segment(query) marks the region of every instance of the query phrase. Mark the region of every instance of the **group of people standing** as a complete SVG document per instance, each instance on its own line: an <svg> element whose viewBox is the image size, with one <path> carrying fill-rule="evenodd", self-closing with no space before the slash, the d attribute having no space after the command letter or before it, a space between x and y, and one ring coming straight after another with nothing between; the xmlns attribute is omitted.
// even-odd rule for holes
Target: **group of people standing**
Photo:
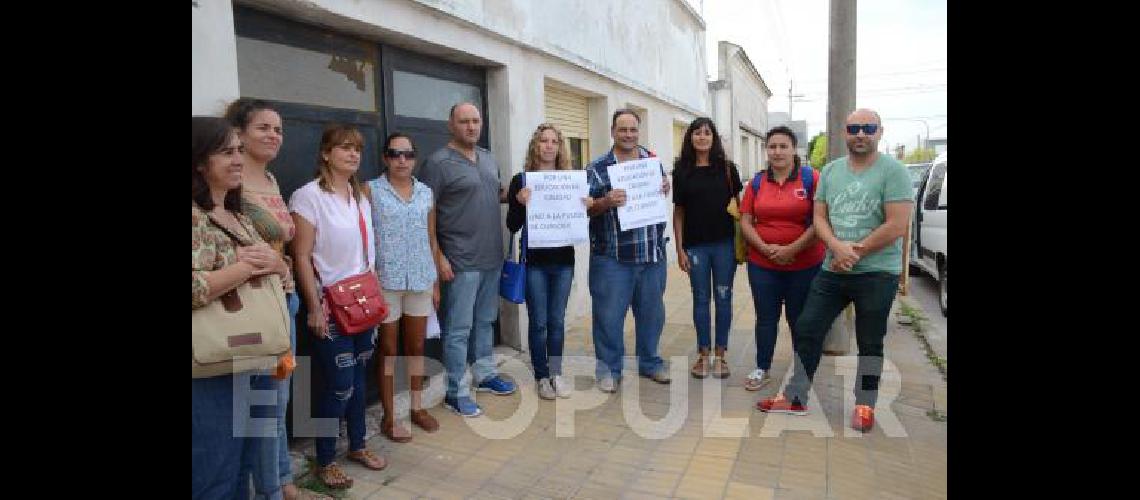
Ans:
<svg viewBox="0 0 1140 500"><path fill-rule="evenodd" d="M309 330L315 337L314 359L326 383L316 388L317 418L346 419L350 459L376 471L386 467L386 460L365 448L365 367L377 344L383 435L397 443L413 439L394 411L394 365L400 343L409 362L410 422L425 432L435 432L440 425L422 406L424 342L428 315L439 309L447 380L444 406L467 418L483 413L470 392L512 395L517 385L498 374L492 357L493 325L499 314L499 280L504 254L499 207L508 203L506 225L510 232L523 231L531 192L524 182L524 172L571 169L566 141L555 125L539 124L528 144L524 169L502 188L494 154L478 145L483 123L478 107L466 102L450 108L450 141L416 168L417 150L408 134L392 133L383 143L384 174L365 183L358 174L365 138L352 126L329 125L321 137L315 178L284 199L269 166L285 138L280 115L266 102L242 98L228 107L224 118L193 117L193 308L199 308L254 277L273 272L282 276L296 346L296 314L304 306ZM769 166L746 184L728 158L712 120L700 117L689 126L670 181L663 169L661 192L675 201L674 231L679 267L690 275L698 355L690 370L693 377L730 377L726 355L735 269L734 216L747 243L748 276L756 312L756 369L746 377L744 388L758 391L768 383L781 305L792 328L797 356L796 375L785 394L759 402L760 410L806 413L806 391L818 362L823 334L841 308L855 301L860 355L881 355L886 316L898 277L896 228L910 198L909 178L901 164L874 151L882 129L875 114L863 109L849 117L848 145L851 156L832 163L821 173L802 164L794 152L798 138L786 127L775 127L765 135ZM589 195L581 200L590 221L589 283L597 388L615 393L622 379L625 313L633 309L638 374L661 384L672 382L657 349L665 319L666 237L665 222L622 231L616 210L627 202L625 191L611 187L609 166L655 155L639 144L640 117L630 109L618 109L611 119L612 148L586 166ZM251 480L257 498L304 498L313 495L292 485L284 416L291 382L278 371L250 374L251 389L277 391L276 405L252 408L278 420L275 437L239 437L235 413L250 410L233 404L235 374L193 380L193 498L247 497ZM526 298L531 361L540 398L570 398L574 382L561 376L566 313L575 260L573 246L527 249ZM355 335L339 331L322 298L322 287L363 271L376 272L390 310L380 326ZM331 488L349 488L353 482L335 462L336 437L317 437L317 477ZM881 362L857 389L864 429L877 385ZM248 245L236 245L225 233L248 234ZM715 336L710 313L710 294L716 307Z"/></svg>
<svg viewBox="0 0 1140 500"><path fill-rule="evenodd" d="M803 164L795 151L798 140L791 128L775 126L765 136L768 167L743 184L736 166L727 159L714 123L702 117L689 124L674 170L674 228L679 266L690 278L698 353L690 371L693 378L730 377L726 356L731 319L733 277L737 266L734 219L739 217L739 230L747 248L747 271L755 313L756 368L744 378L744 389L757 392L768 385L781 310L790 327L795 354L792 378L783 392L757 402L760 411L807 415L808 391L822 353L823 341L837 315L850 304L854 303L859 358L851 427L863 431L872 429L888 318L901 271L901 245L912 203L907 171L900 162L876 151L882 132L881 118L873 110L859 109L848 116L844 132L849 155L831 162L820 171ZM710 293L716 308L714 337L710 318Z"/></svg>

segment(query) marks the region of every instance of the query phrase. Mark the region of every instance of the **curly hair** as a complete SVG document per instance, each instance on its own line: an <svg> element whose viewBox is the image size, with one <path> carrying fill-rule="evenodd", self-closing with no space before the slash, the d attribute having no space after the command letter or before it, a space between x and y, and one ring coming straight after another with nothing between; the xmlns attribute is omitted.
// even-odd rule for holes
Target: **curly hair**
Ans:
<svg viewBox="0 0 1140 500"><path fill-rule="evenodd" d="M555 133L558 143L558 151L555 161L555 169L560 170L570 170L572 167L569 160L569 155L563 135L555 126L549 123L542 123L536 129L528 145L526 158L524 168L527 171L533 171L538 169L539 159L539 141L544 131L551 130Z"/></svg>

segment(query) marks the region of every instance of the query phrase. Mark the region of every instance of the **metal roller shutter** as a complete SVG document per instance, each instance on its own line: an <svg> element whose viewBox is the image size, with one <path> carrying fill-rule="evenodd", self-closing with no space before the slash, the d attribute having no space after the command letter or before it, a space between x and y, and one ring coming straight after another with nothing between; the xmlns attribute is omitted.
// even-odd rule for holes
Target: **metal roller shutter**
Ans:
<svg viewBox="0 0 1140 500"><path fill-rule="evenodd" d="M545 85L545 110L546 120L556 126L568 138L576 138L588 140L589 136L589 110L587 98L583 96L549 85Z"/></svg>

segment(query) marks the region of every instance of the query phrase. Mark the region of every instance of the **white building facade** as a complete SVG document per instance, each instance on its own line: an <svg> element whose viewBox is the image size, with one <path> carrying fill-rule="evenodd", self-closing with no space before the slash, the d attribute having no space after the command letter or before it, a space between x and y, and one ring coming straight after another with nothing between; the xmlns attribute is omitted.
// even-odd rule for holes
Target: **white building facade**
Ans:
<svg viewBox="0 0 1140 500"><path fill-rule="evenodd" d="M767 103L772 93L742 47L723 40L718 44L718 71L717 80L708 83L712 118L716 124L729 158L736 162L743 178L763 169L765 155L763 138L768 129Z"/></svg>
<svg viewBox="0 0 1140 500"><path fill-rule="evenodd" d="M630 106L641 115L641 143L660 155L668 173L677 148L676 133L696 117L708 114L709 96L705 71L705 23L685 0L563 0L551 3L526 0L200 0L194 5L192 28L192 115L219 115L227 103L240 96L267 99L276 104L284 119L285 136L281 153L271 166L286 196L312 178L320 133L327 122L353 123L367 138L361 169L364 180L380 175L379 142L396 129L411 134L423 158L446 142L448 109L459 101L474 101L484 113L483 146L495 153L503 186L522 168L529 139L538 123L553 122L567 134L577 168L609 150L611 113ZM502 302L499 341L520 349L527 349L525 307ZM566 319L569 323L588 309L588 245L577 246L575 277ZM766 109L766 95L739 112L748 118L732 130L763 130L763 122L754 125L753 108ZM740 99L758 99L754 91Z"/></svg>

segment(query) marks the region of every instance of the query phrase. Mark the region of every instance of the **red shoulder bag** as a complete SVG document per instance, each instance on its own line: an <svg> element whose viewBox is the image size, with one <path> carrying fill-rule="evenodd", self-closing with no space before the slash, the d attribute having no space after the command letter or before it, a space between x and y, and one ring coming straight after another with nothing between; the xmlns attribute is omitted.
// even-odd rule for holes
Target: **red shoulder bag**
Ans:
<svg viewBox="0 0 1140 500"><path fill-rule="evenodd" d="M374 271L368 268L367 231L362 212L358 201L358 219L364 258L364 272L350 276L324 287L324 297L326 306L341 332L346 335L355 335L370 329L381 323L387 317L389 308L384 299L379 281Z"/></svg>

